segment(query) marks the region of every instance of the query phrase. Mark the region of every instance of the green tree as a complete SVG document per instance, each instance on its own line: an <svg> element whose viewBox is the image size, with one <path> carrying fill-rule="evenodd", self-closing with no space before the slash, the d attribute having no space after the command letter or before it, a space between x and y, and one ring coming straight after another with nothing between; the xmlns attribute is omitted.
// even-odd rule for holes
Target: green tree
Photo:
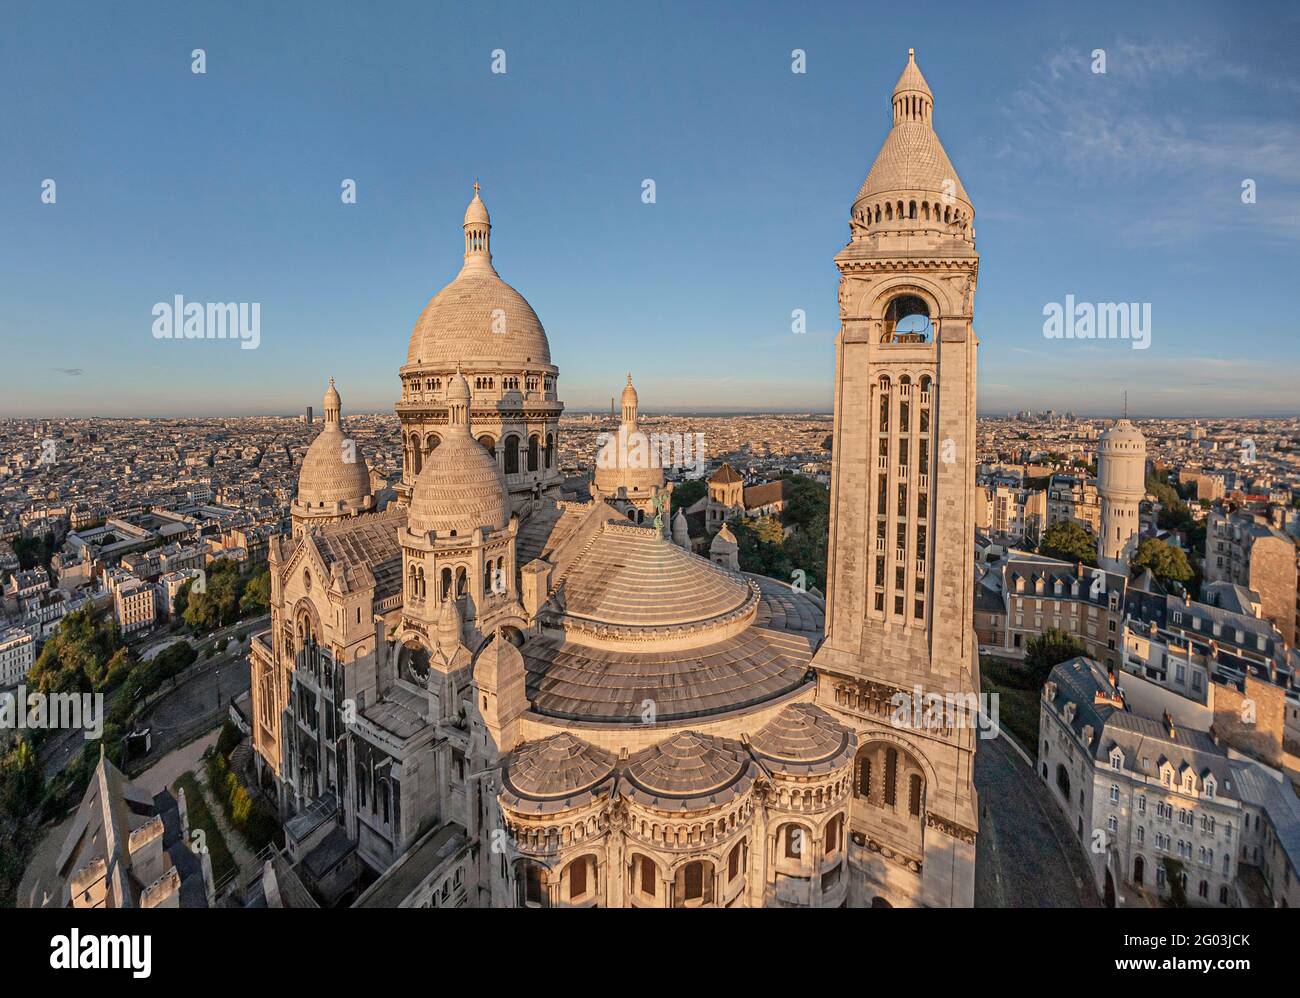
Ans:
<svg viewBox="0 0 1300 998"><path fill-rule="evenodd" d="M784 537L780 522L767 517L754 520L744 517L735 517L728 524L737 541L740 567L744 571L790 581L793 568L778 537Z"/></svg>
<svg viewBox="0 0 1300 998"><path fill-rule="evenodd" d="M1061 629L1049 628L1041 634L1030 639L1026 647L1025 666L1027 672L1033 677L1035 687L1040 687L1048 678L1052 669L1059 664L1081 655L1085 654L1085 647L1079 640Z"/></svg>
<svg viewBox="0 0 1300 998"><path fill-rule="evenodd" d="M671 512L674 516L679 509L684 510L688 508L704 496L707 491L707 481L702 478L699 479L687 479L674 483L671 501Z"/></svg>
<svg viewBox="0 0 1300 998"><path fill-rule="evenodd" d="M0 816L10 820L16 820L33 810L39 802L43 786L43 778L37 757L26 735L19 737L0 761Z"/></svg>
<svg viewBox="0 0 1300 998"><path fill-rule="evenodd" d="M1131 561L1131 568L1135 570L1150 569L1155 576L1163 580L1187 583L1193 578L1193 571L1184 552L1180 548L1174 547L1157 538L1145 538L1139 543L1138 548Z"/></svg>
<svg viewBox="0 0 1300 998"><path fill-rule="evenodd" d="M784 525L796 528L804 528L810 526L820 515L829 513L829 490L818 482L805 476L792 474L781 476L788 482L786 504L781 516Z"/></svg>
<svg viewBox="0 0 1300 998"><path fill-rule="evenodd" d="M262 615L269 612L270 600L270 580L269 569L264 569L251 577L246 586L240 598L239 605L240 616L245 617Z"/></svg>
<svg viewBox="0 0 1300 998"><path fill-rule="evenodd" d="M109 684L110 661L123 644L116 622L111 616L88 607L66 615L60 623L58 630L47 641L27 676L28 686L45 693L72 692L93 692Z"/></svg>
<svg viewBox="0 0 1300 998"><path fill-rule="evenodd" d="M1072 521L1059 521L1048 528L1039 546L1039 553L1043 556L1071 562L1082 562L1086 565L1097 566L1096 545L1096 538L1083 527Z"/></svg>

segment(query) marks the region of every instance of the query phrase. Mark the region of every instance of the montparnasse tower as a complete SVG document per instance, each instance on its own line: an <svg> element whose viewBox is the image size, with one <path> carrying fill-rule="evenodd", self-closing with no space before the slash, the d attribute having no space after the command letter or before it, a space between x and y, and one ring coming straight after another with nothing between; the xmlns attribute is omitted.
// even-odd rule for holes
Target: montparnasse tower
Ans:
<svg viewBox="0 0 1300 998"><path fill-rule="evenodd" d="M976 732L972 726L944 722L923 727L899 723L895 704L933 696L971 703L978 690L977 647L972 627L976 381L976 347L973 302L978 270L972 203L934 129L935 98L911 51L892 95L893 125L851 207L849 242L834 258L840 277L826 635L817 655L819 701L858 728L860 745L851 828L868 845L867 881L922 905L971 905L977 820L973 773Z"/></svg>

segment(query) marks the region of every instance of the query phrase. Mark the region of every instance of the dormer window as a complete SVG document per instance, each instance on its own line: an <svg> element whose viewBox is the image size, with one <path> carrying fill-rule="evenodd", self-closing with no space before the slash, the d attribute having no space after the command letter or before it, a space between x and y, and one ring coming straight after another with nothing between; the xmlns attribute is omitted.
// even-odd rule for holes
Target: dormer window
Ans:
<svg viewBox="0 0 1300 998"><path fill-rule="evenodd" d="M1113 768L1118 769L1122 768L1123 762L1123 754L1117 750L1110 755L1110 764Z"/></svg>

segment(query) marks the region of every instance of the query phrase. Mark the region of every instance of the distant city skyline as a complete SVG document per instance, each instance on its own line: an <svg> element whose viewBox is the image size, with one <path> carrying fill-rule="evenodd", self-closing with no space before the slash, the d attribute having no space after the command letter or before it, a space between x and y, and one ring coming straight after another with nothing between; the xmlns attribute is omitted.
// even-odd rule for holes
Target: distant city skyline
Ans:
<svg viewBox="0 0 1300 998"><path fill-rule="evenodd" d="M791 13L773 8L735 33L738 10L669 5L629 27L623 12L594 9L562 22L522 5L505 17L408 5L372 21L343 4L210 14L177 8L161 19L144 10L16 3L0 47L0 129L13 138L0 158L0 197L8 236L0 245L0 348L8 370L0 417L241 415L302 412L335 376L348 412L390 411L401 390L395 372L420 309L460 268L460 217L475 177L493 214L495 263L546 324L568 409L602 411L632 370L647 411L829 411L834 384L834 248L847 240L850 196L889 130L887 93L908 47L915 46L936 91L935 125L973 198L982 270L976 306L980 412L992 415L1026 409L1117 415L1126 387L1134 415L1265 416L1299 412L1300 340L1288 318L1300 224L1300 75L1291 56L1298 14L1286 5L1024 8L996 24L977 9L950 7L943 32L917 33L844 3ZM154 339L151 309L179 294L188 300L261 303L259 346ZM1085 342L1044 337L1044 309L1069 299L1150 304L1150 349L1119 340ZM357 203L341 202L343 181L356 181ZM194 49L204 49L206 73L191 73ZM56 203L41 203L44 181L55 180ZM655 180L655 204L642 203L644 180ZM806 73L791 73L794 50L805 53ZM491 72L493 51L505 52L505 74Z"/></svg>

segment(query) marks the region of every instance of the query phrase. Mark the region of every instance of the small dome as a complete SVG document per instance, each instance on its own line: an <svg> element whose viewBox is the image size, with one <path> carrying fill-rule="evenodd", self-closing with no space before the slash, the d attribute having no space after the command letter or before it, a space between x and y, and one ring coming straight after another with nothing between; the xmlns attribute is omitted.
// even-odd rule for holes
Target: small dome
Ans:
<svg viewBox="0 0 1300 998"><path fill-rule="evenodd" d="M570 798L587 790L612 776L616 760L612 754L580 739L566 731L539 741L529 742L516 751L508 767L506 778L510 786L519 794L534 798Z"/></svg>
<svg viewBox="0 0 1300 998"><path fill-rule="evenodd" d="M632 383L632 376L629 372L627 376L627 383L622 393L621 402L622 406L636 406L638 402L638 395Z"/></svg>
<svg viewBox="0 0 1300 998"><path fill-rule="evenodd" d="M849 729L835 721L827 712L812 704L800 703L787 706L771 721L750 738L750 744L769 764L768 769L792 773L805 773L813 769L824 771L850 762L855 745L855 737Z"/></svg>
<svg viewBox="0 0 1300 998"><path fill-rule="evenodd" d="M447 402L460 402L468 404L472 397L467 380L458 368L456 373L449 381L446 394Z"/></svg>
<svg viewBox="0 0 1300 998"><path fill-rule="evenodd" d="M324 397L325 426L309 447L300 466L297 497L298 504L303 506L329 508L336 502L359 506L371 496L369 469L357 441L347 438L341 427L341 400L332 377Z"/></svg>
<svg viewBox="0 0 1300 998"><path fill-rule="evenodd" d="M1129 419L1121 418L1105 430L1099 437L1099 445L1106 445L1113 446L1121 444L1138 445L1145 449L1145 437Z"/></svg>
<svg viewBox="0 0 1300 998"><path fill-rule="evenodd" d="M465 212L464 219L464 225L490 225L490 219L488 211L479 193L477 182L475 188L475 193Z"/></svg>
<svg viewBox="0 0 1300 998"><path fill-rule="evenodd" d="M468 423L469 387L458 366L448 388L449 423L445 440L428 455L412 490L407 528L418 535L433 531L442 536L468 536L479 526L492 531L503 529L509 523L511 511L505 480L494 458L471 435Z"/></svg>
<svg viewBox="0 0 1300 998"><path fill-rule="evenodd" d="M470 534L477 526L499 531L508 525L511 513L504 479L494 458L468 434L453 433L427 457L412 491L408 522L409 529L420 534L435 531L441 536Z"/></svg>
<svg viewBox="0 0 1300 998"><path fill-rule="evenodd" d="M725 522L719 530L713 539L710 545L710 552L738 550L738 544L734 534Z"/></svg>
<svg viewBox="0 0 1300 998"><path fill-rule="evenodd" d="M632 789L663 804L663 798L687 799L708 796L721 803L734 798L752 783L752 763L742 745L732 740L685 730L636 754L628 762L626 773Z"/></svg>

